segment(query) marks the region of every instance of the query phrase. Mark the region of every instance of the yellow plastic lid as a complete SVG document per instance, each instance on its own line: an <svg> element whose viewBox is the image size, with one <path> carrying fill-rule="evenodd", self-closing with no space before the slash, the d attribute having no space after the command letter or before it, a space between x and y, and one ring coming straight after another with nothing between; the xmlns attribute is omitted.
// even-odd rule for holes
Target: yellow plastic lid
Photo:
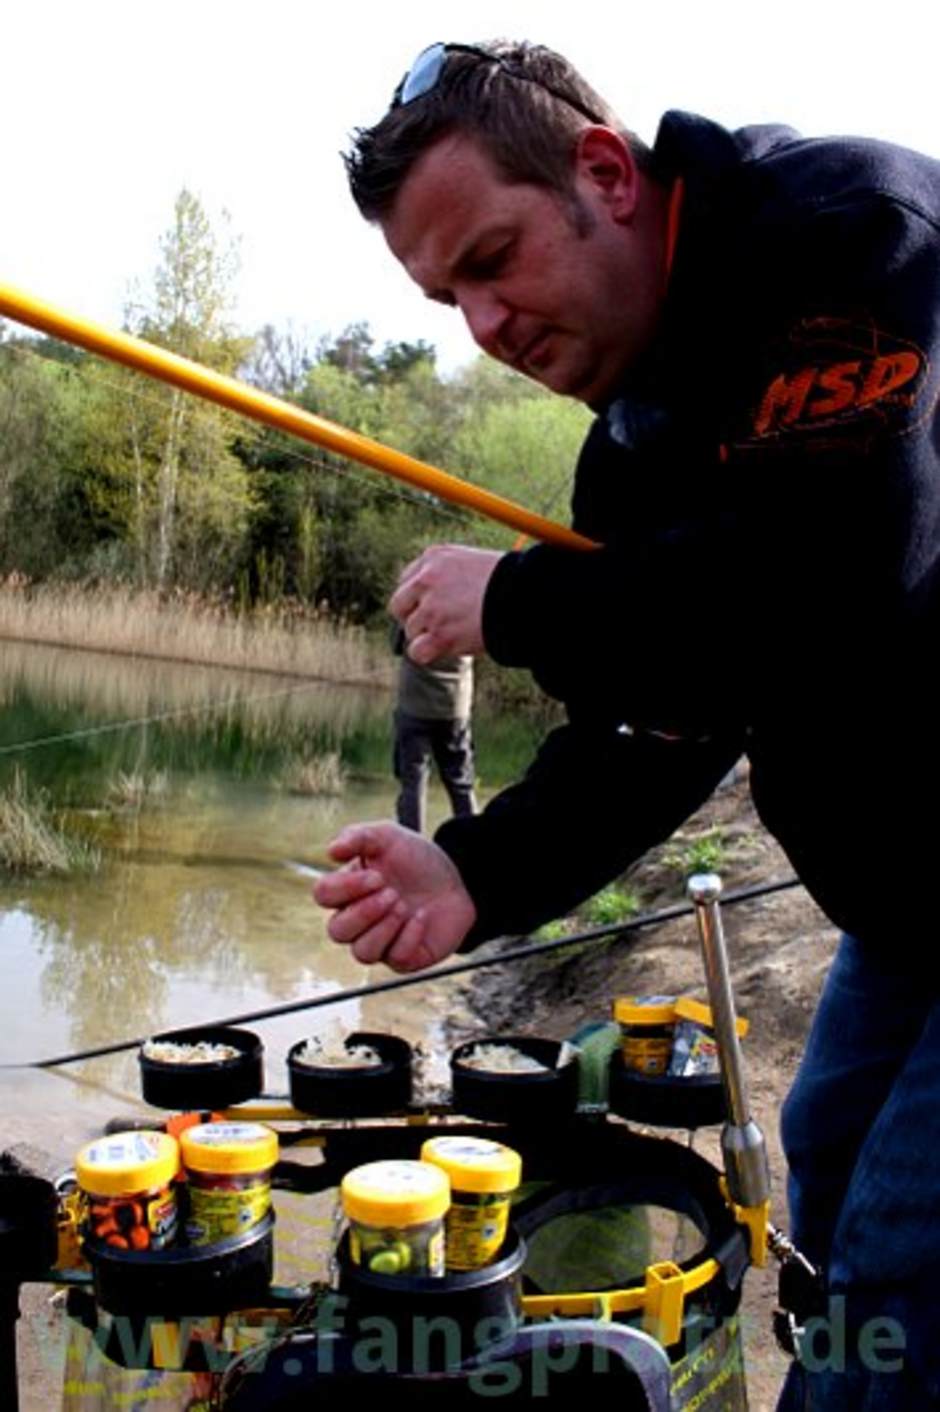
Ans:
<svg viewBox="0 0 940 1412"><path fill-rule="evenodd" d="M651 996L628 996L616 998L614 1002L614 1019L621 1024L654 1026L674 1023L675 1017L675 997L656 995Z"/></svg>
<svg viewBox="0 0 940 1412"><path fill-rule="evenodd" d="M276 1163L278 1156L278 1138L274 1131L262 1124L249 1122L215 1122L196 1125L183 1131L180 1142L184 1166L200 1172L224 1174L241 1174L270 1169Z"/></svg>
<svg viewBox="0 0 940 1412"><path fill-rule="evenodd" d="M447 1173L453 1189L481 1193L513 1191L521 1181L521 1156L514 1150L493 1140L454 1135L426 1139L421 1148L421 1160L434 1164Z"/></svg>
<svg viewBox="0 0 940 1412"><path fill-rule="evenodd" d="M446 1173L439 1167L426 1162L409 1160L381 1160L356 1167L345 1175L341 1183L341 1194L344 1212L349 1219L380 1227L411 1226L438 1218L445 1214L450 1204L450 1182Z"/></svg>
<svg viewBox="0 0 940 1412"><path fill-rule="evenodd" d="M683 996L675 1001L675 1015L677 1019L689 1019L709 1029L714 1029L712 1012L709 1006L690 997ZM736 1020L736 1032L739 1037L744 1037L749 1029L749 1022L746 1018L738 1016Z"/></svg>
<svg viewBox="0 0 940 1412"><path fill-rule="evenodd" d="M127 1196L164 1188L173 1181L179 1171L180 1151L176 1139L164 1133L153 1131L126 1131L112 1134L96 1139L82 1148L76 1157L76 1176L81 1189L93 1196Z"/></svg>

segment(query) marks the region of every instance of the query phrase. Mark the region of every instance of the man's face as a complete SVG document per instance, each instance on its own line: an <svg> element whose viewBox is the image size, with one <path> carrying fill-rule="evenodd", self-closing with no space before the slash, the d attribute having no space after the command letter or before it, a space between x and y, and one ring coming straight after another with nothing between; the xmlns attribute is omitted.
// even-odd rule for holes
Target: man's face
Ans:
<svg viewBox="0 0 940 1412"><path fill-rule="evenodd" d="M658 305L658 271L635 221L638 176L631 160L627 177L618 174L614 134L608 134L611 162L604 149L592 164L581 152L575 162L573 200L536 185L507 182L480 144L467 136L451 135L435 143L412 168L383 227L388 246L428 297L459 308L476 343L487 353L559 393L594 404L608 396L651 338Z"/></svg>

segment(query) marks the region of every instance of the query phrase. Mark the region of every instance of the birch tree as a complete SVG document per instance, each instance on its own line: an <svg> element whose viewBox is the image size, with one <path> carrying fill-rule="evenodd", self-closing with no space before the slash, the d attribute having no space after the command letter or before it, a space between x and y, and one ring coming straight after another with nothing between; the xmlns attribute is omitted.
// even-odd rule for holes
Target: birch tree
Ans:
<svg viewBox="0 0 940 1412"><path fill-rule="evenodd" d="M236 560L254 505L246 470L230 450L239 423L230 415L175 388L149 387L147 395L129 398L127 419L128 471L133 483L132 504L140 577L160 590L177 578L203 588ZM129 305L125 322L132 332L216 370L233 373L246 352L246 341L235 334L230 318L237 257L234 241L218 238L198 197L184 188L175 200L172 223L163 236L151 294Z"/></svg>

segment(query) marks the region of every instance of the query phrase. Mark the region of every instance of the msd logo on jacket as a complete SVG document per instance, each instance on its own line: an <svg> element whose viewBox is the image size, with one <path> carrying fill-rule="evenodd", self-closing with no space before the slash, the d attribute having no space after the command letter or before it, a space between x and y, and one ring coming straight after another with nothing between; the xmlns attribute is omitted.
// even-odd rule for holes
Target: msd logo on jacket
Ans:
<svg viewBox="0 0 940 1412"><path fill-rule="evenodd" d="M795 433L806 433L862 419L869 433L877 423L884 430L899 432L911 425L913 409L922 389L927 365L922 350L875 327L840 319L820 318L804 321L792 333L783 368L767 383L754 414L750 437L760 441Z"/></svg>

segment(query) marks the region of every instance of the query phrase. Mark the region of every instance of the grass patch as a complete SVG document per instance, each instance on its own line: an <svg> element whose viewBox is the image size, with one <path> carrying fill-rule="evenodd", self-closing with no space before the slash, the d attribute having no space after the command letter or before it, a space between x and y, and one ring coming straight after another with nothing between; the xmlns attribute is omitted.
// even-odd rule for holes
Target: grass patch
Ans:
<svg viewBox="0 0 940 1412"><path fill-rule="evenodd" d="M339 797L345 792L347 776L339 752L327 752L320 755L295 761L285 769L280 780L281 788L295 795Z"/></svg>
<svg viewBox="0 0 940 1412"><path fill-rule="evenodd" d="M579 918L589 926L601 926L628 920L640 912L640 900L637 894L632 890L611 887L603 890L590 899L579 908Z"/></svg>
<svg viewBox="0 0 940 1412"><path fill-rule="evenodd" d="M574 932L574 923L563 919L547 922L534 933L534 939L544 941L551 941L558 940Z"/></svg>
<svg viewBox="0 0 940 1412"><path fill-rule="evenodd" d="M11 784L0 792L0 865L7 871L18 875L87 873L97 871L101 864L101 852L85 841L69 836L57 824L44 791L30 791L25 774L17 769Z"/></svg>
<svg viewBox="0 0 940 1412"><path fill-rule="evenodd" d="M721 829L713 828L688 841L681 846L668 849L663 856L663 864L684 883L693 875L707 873L720 873L728 862L728 851Z"/></svg>
<svg viewBox="0 0 940 1412"><path fill-rule="evenodd" d="M120 809L140 809L145 802L161 799L167 794L169 782L167 772L158 770L149 772L133 771L119 771L108 783L106 793L107 803L112 807Z"/></svg>
<svg viewBox="0 0 940 1412"><path fill-rule="evenodd" d="M565 937L593 927L625 922L639 913L642 906L639 894L631 888L608 887L587 900L568 916L548 922L534 932L535 939L546 941L559 940Z"/></svg>

